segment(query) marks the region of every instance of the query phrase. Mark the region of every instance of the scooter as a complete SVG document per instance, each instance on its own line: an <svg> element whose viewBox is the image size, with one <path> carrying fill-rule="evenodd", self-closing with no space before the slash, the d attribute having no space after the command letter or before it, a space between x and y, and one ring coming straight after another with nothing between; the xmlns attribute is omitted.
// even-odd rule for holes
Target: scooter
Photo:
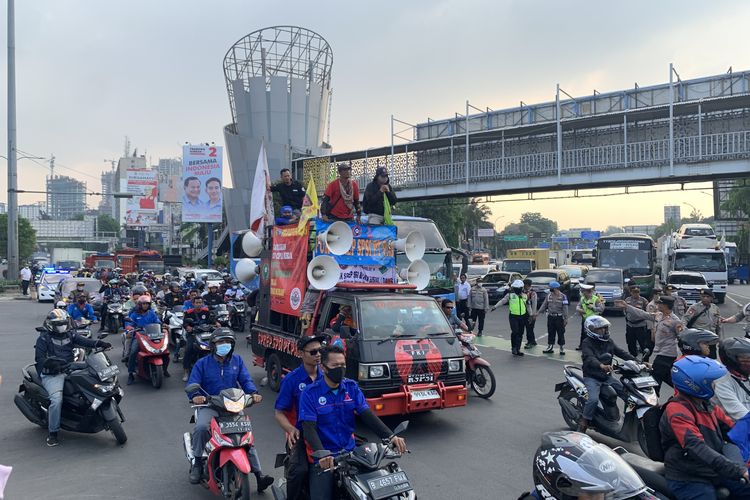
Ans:
<svg viewBox="0 0 750 500"><path fill-rule="evenodd" d="M644 452L648 452L643 418L647 411L658 405L658 397L654 389L658 384L648 373L646 366L635 361L625 361L620 365L609 355L602 363L613 365L615 373L620 375L620 379L628 395L623 419L621 419L617 401L618 397L612 386L602 385L598 404L593 418L589 425L591 429L618 440L628 442L638 441ZM566 381L555 385L563 418L571 430L575 430L582 415L583 407L588 398L588 393L583 381L583 373L581 367L565 364L564 373Z"/></svg>
<svg viewBox="0 0 750 500"><path fill-rule="evenodd" d="M181 359L180 354L180 349L185 346L185 341L182 335L184 313L181 305L175 306L170 310L166 311L165 316L165 322L168 326L169 334L169 342L173 350L173 359L176 363Z"/></svg>
<svg viewBox="0 0 750 500"><path fill-rule="evenodd" d="M244 333L246 321L245 317L247 308L247 304L242 301L230 300L227 305L229 311L230 321L230 327L235 331Z"/></svg>
<svg viewBox="0 0 750 500"><path fill-rule="evenodd" d="M464 356L465 369L467 382L478 396L485 399L489 399L494 393L496 389L496 379L488 361L482 358L479 349L472 343L476 336L459 330L456 335L461 344L462 349Z"/></svg>
<svg viewBox="0 0 750 500"><path fill-rule="evenodd" d="M210 340L212 333L216 327L210 324L205 324L194 326L191 332L187 332L187 330L183 330L183 338L186 343L189 335L193 337L193 348L196 352L195 360L196 362L203 357L211 353L211 349ZM191 365L189 369L193 369Z"/></svg>
<svg viewBox="0 0 750 500"><path fill-rule="evenodd" d="M335 490L333 498L341 499L368 500L390 499L413 500L417 498L407 475L394 460L401 457L400 453L389 444L393 437L405 431L408 427L408 421L404 421L396 427L392 436L383 440L379 443L363 443L350 452L340 453L334 459L334 472ZM283 479L280 484L271 486L275 500L286 500L285 485ZM313 458L321 458L331 455L331 451L325 450L312 453ZM318 472L311 470L311 475Z"/></svg>
<svg viewBox="0 0 750 500"><path fill-rule="evenodd" d="M119 444L123 444L128 440L122 425L125 419L119 405L124 393L119 384L118 379L119 367L111 362L102 349L94 349L84 361L67 364L62 358L50 358L45 362L56 363L65 367L66 378L63 391L63 403L61 415L61 428L68 431L84 433L96 433L106 429L111 431ZM46 429L48 425L49 396L43 385L35 364L29 364L22 369L23 379L18 392L14 397L14 404L29 421Z"/></svg>
<svg viewBox="0 0 750 500"><path fill-rule="evenodd" d="M204 468L202 472L202 484L214 494L228 498L245 500L250 498L250 477L253 473L248 454L254 441L250 417L243 414L243 410L253 405L253 397L236 388L222 390L219 395L213 396L206 394L199 384L193 383L184 388L186 393L203 392L207 398L207 404L190 406L196 410L190 422L194 424L197 414L197 408L208 407L216 411L220 415L212 419L210 426L211 437L202 453ZM192 466L195 460L192 448L192 436L190 432L184 432L183 441L186 457Z"/></svg>
<svg viewBox="0 0 750 500"><path fill-rule="evenodd" d="M77 335L90 339L91 337L91 327L92 321L85 318L81 318L74 321L73 325ZM81 347L74 347L73 350L74 361L78 362L82 362L90 349Z"/></svg>
<svg viewBox="0 0 750 500"><path fill-rule="evenodd" d="M218 304L209 308L211 313L212 322L215 321L219 323L221 327L229 327L230 323L230 314L226 304Z"/></svg>
<svg viewBox="0 0 750 500"><path fill-rule="evenodd" d="M117 298L113 298L107 305L107 320L106 329L109 333L114 334L124 327L124 312L122 303L118 295Z"/></svg>
<svg viewBox="0 0 750 500"><path fill-rule="evenodd" d="M139 346L137 357L136 375L142 379L149 380L154 388L159 389L162 385L164 377L164 373L167 369L170 361L168 345L168 337L162 330L161 325L157 324L148 324L143 329L135 328L131 334L135 335Z"/></svg>

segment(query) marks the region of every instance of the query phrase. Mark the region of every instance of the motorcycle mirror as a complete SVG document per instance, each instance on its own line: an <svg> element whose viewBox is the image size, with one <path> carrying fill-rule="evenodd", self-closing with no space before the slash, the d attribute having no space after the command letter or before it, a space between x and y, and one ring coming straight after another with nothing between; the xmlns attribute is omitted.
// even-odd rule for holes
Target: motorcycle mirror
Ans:
<svg viewBox="0 0 750 500"><path fill-rule="evenodd" d="M194 383L187 385L184 389L186 393L193 393L203 389L202 388L199 383Z"/></svg>
<svg viewBox="0 0 750 500"><path fill-rule="evenodd" d="M393 434L394 436L402 433L408 429L409 421L407 420L408 421L403 421L393 430Z"/></svg>

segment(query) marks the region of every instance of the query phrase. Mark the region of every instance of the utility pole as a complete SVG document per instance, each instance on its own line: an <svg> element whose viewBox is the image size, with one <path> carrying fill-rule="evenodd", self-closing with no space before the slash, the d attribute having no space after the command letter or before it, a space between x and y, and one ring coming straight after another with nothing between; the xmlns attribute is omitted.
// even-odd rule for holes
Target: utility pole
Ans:
<svg viewBox="0 0 750 500"><path fill-rule="evenodd" d="M16 132L15 59L14 0L8 0L8 19L7 42L8 55L7 84L7 101L8 149L7 156L8 180L7 184L8 194L7 199L8 203L7 212L7 257L8 263L7 278L11 280L17 280L19 273L18 211L17 192L17 155Z"/></svg>

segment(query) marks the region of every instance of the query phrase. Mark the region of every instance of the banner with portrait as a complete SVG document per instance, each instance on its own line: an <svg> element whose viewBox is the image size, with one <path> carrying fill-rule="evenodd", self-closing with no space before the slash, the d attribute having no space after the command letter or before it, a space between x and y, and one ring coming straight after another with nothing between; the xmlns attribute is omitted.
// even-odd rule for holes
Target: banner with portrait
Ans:
<svg viewBox="0 0 750 500"><path fill-rule="evenodd" d="M198 144L196 145L183 145L182 200L182 222L197 222L220 223L222 219L223 202L222 195L222 162L223 154L221 146Z"/></svg>
<svg viewBox="0 0 750 500"><path fill-rule="evenodd" d="M158 188L157 171L150 169L133 169L127 170L126 185L126 192L134 196L127 199L126 205L125 224L129 226L150 226L158 223L158 208L157 204L158 196Z"/></svg>

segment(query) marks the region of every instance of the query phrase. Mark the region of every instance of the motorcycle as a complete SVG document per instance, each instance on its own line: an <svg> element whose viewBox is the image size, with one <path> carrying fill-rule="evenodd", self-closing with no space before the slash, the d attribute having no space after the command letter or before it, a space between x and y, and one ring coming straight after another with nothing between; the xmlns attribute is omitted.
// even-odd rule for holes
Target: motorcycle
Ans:
<svg viewBox="0 0 750 500"><path fill-rule="evenodd" d="M92 321L85 318L74 320L73 326L76 331L77 335L90 339L91 337L91 327ZM90 349L81 347L74 347L73 350L74 361L78 362L82 362Z"/></svg>
<svg viewBox="0 0 750 500"><path fill-rule="evenodd" d="M608 385L602 385L596 412L588 427L614 439L627 442L638 441L643 451L648 453L643 417L651 409L658 405L658 397L654 389L658 384L648 373L648 367L635 361L625 361L621 366L614 358L601 361L613 365L613 373L620 375L620 379L628 395L624 413L624 419L620 422L620 412L617 402L618 397L614 389ZM555 392L559 392L558 398L563 418L571 430L575 430L582 415L583 407L589 395L583 381L584 377L580 366L565 365L564 370L565 381L555 385Z"/></svg>
<svg viewBox="0 0 750 500"><path fill-rule="evenodd" d="M482 398L488 399L494 394L496 387L496 379L488 361L481 357L481 353L473 343L475 335L457 331L456 335L461 344L462 350L463 351L467 382L477 395Z"/></svg>
<svg viewBox="0 0 750 500"><path fill-rule="evenodd" d="M229 323L232 330L239 332L244 332L245 329L247 304L242 301L230 300L227 305L229 311L230 319Z"/></svg>
<svg viewBox="0 0 750 500"><path fill-rule="evenodd" d="M61 428L68 431L84 433L97 433L105 429L111 431L119 444L123 444L128 440L122 425L125 419L119 405L124 394L118 380L119 368L111 362L102 349L94 349L84 362L69 363L65 371L67 375L63 391L63 402L61 416ZM35 364L29 364L22 369L23 379L18 392L14 397L14 404L29 421L46 429L48 425L47 415L49 404L48 394L42 384L41 377L37 372ZM59 358L50 358L64 365L65 361Z"/></svg>
<svg viewBox="0 0 750 500"><path fill-rule="evenodd" d="M186 344L189 336L193 336L194 341L193 346L196 352L195 361L196 361L211 353L210 338L213 331L216 327L210 324L205 324L201 325L193 326L192 332L187 332L187 330L183 330L183 340Z"/></svg>
<svg viewBox="0 0 750 500"><path fill-rule="evenodd" d="M215 321L219 323L221 327L229 327L230 323L230 313L228 309L226 304L218 304L209 308L211 313L212 321Z"/></svg>
<svg viewBox="0 0 750 500"><path fill-rule="evenodd" d="M135 335L139 346L139 350L137 356L136 375L145 380L149 380L154 388L159 389L162 385L164 377L164 373L167 369L170 361L168 345L168 339L162 330L161 325L157 324L148 324L143 329L137 328L131 333Z"/></svg>
<svg viewBox="0 0 750 500"><path fill-rule="evenodd" d="M250 417L243 414L243 410L253 405L253 396L244 393L240 388L223 389L218 396L207 395L207 404L191 405L196 410L190 422L194 424L197 414L197 408L208 407L216 411L220 415L212 419L210 426L211 439L207 442L202 454L204 467L202 472L203 483L213 494L234 499L250 499L250 477L253 472L249 460L249 452L254 440ZM184 432L183 441L186 457L192 466L195 460L192 448L192 436L190 432ZM200 391L206 394L199 384L193 383L184 388L188 394Z"/></svg>
<svg viewBox="0 0 750 500"><path fill-rule="evenodd" d="M177 305L170 310L166 310L164 322L167 326L169 331L169 342L174 352L173 360L176 362L180 360L180 350L186 344L182 335L184 314L182 305Z"/></svg>
<svg viewBox="0 0 750 500"><path fill-rule="evenodd" d="M106 331L115 335L121 328L124 328L124 322L125 312L121 300L118 295L117 298L113 298L107 305L107 318Z"/></svg>
<svg viewBox="0 0 750 500"><path fill-rule="evenodd" d="M392 436L383 440L379 443L362 443L350 452L341 453L334 458L334 498L345 499L370 499L374 500L385 499L403 499L415 500L416 496L406 474L394 460L401 457L400 453L389 444L393 437L405 431L408 427L408 421L404 421L396 427ZM285 485L283 479L279 485L273 485L272 490L275 500L286 500ZM312 453L313 457L318 459L331 455L330 451L322 450ZM312 475L318 472L311 470Z"/></svg>

